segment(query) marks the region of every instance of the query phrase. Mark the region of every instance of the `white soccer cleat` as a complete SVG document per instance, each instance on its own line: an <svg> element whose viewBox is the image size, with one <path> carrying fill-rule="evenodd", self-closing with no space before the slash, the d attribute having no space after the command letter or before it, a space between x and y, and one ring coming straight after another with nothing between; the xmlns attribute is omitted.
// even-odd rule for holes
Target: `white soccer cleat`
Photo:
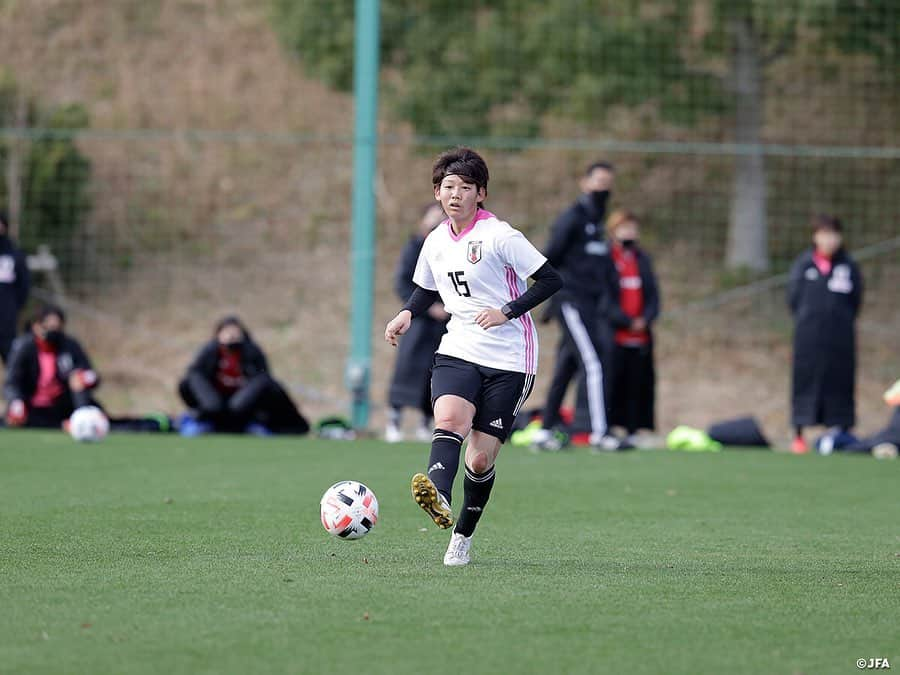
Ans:
<svg viewBox="0 0 900 675"><path fill-rule="evenodd" d="M433 438L433 432L430 428L422 426L417 428L415 432L415 438L417 441L430 443Z"/></svg>
<svg viewBox="0 0 900 675"><path fill-rule="evenodd" d="M384 437L385 441L389 443L395 443L403 441L403 434L400 428L395 425L390 424L386 426Z"/></svg>
<svg viewBox="0 0 900 675"><path fill-rule="evenodd" d="M445 566L463 566L469 564L470 560L469 551L471 544L472 537L467 537L461 534L454 532L451 537L443 562Z"/></svg>

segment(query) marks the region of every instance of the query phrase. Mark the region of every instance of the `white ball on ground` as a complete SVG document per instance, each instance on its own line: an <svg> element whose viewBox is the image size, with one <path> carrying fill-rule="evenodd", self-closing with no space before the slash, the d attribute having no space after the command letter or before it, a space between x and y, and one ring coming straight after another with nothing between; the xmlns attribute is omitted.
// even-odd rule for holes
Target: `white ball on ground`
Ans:
<svg viewBox="0 0 900 675"><path fill-rule="evenodd" d="M374 526L378 519L378 501L373 492L363 484L356 481L342 481L330 487L323 496L320 502L321 522L326 531L334 536L344 539L358 539L366 535Z"/></svg>
<svg viewBox="0 0 900 675"><path fill-rule="evenodd" d="M74 440L81 442L97 442L105 438L109 430L109 422L102 410L95 406L85 406L77 409L73 412L69 420L69 433Z"/></svg>

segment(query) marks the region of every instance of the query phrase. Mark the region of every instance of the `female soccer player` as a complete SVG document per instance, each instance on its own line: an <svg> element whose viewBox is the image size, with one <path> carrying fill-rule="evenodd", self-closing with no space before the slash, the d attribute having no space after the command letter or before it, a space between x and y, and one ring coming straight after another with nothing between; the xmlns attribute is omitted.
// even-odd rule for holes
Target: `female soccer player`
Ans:
<svg viewBox="0 0 900 675"><path fill-rule="evenodd" d="M396 347L398 337L407 331L412 319L440 299L451 318L436 354L431 383L435 425L427 474L417 473L412 480L412 492L416 501L442 530L452 526L451 493L463 441L469 437L465 455L464 502L444 559L445 566L468 565L471 537L488 500L495 478L494 463L515 417L532 390L538 355L537 334L529 311L562 287L562 280L543 255L518 231L481 207L487 194L488 168L481 156L469 148L459 148L442 153L433 165L433 193L449 217L426 238L413 277L416 288L404 308L387 325L384 338ZM535 283L528 289L526 279L532 277Z"/></svg>

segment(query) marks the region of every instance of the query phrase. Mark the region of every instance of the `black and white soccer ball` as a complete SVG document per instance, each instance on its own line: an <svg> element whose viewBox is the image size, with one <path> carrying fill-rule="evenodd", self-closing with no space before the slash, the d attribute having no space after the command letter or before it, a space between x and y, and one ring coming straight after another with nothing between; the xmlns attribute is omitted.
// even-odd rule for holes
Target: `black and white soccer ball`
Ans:
<svg viewBox="0 0 900 675"><path fill-rule="evenodd" d="M324 494L320 502L321 522L328 534L344 539L358 539L366 535L375 525L378 519L378 502L374 493L362 483L355 481L341 481L331 486Z"/></svg>

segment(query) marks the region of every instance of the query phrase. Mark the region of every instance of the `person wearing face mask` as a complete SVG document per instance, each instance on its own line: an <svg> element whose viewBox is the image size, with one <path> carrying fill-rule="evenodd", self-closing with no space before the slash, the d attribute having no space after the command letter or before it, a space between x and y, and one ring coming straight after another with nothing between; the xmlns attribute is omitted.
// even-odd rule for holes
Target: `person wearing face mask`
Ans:
<svg viewBox="0 0 900 675"><path fill-rule="evenodd" d="M42 428L59 428L76 408L89 405L100 406L91 395L99 384L99 378L79 342L65 332L65 314L58 306L46 305L40 309L30 324L30 332L17 339L11 352L4 390L5 399L9 402L6 414L6 425Z"/></svg>
<svg viewBox="0 0 900 675"><path fill-rule="evenodd" d="M8 363L10 349L17 332L18 315L26 303L30 288L30 276L25 256L13 243L8 234L8 219L5 212L0 211L0 359L4 364Z"/></svg>
<svg viewBox="0 0 900 675"><path fill-rule="evenodd" d="M818 215L812 219L813 247L803 253L795 260L790 273L788 288L788 303L794 322L792 378L792 421L795 432L791 450L798 454L808 452L808 446L803 435L803 427L821 425L844 431L855 425L855 387L856 353L855 323L863 301L863 279L858 266L844 248L841 221L829 215Z"/></svg>
<svg viewBox="0 0 900 675"><path fill-rule="evenodd" d="M640 225L634 214L626 210L615 210L606 221L611 243L611 253L605 268L606 291L603 296L602 314L609 323L613 333L613 354L609 361L610 426L623 426L628 436L622 444L625 448L632 446L632 435L640 429L654 430L655 426L655 376L651 325L659 317L660 297L651 259L639 245Z"/></svg>
<svg viewBox="0 0 900 675"><path fill-rule="evenodd" d="M249 433L260 435L275 433L306 434L310 428L308 423L282 386L270 375L266 356L237 316L227 316L220 320L215 327L213 338L199 350L178 387L180 397L196 414L183 417L179 430L183 436L194 436L210 432Z"/></svg>
<svg viewBox="0 0 900 675"><path fill-rule="evenodd" d="M557 355L558 361L543 410L541 430L534 437L534 448L541 450L558 450L561 444L552 430L560 424L559 409L573 374L579 374L585 392L590 422L590 442L593 447L614 450L619 449L617 440L608 434L607 411L603 368L604 352L598 312L603 290L602 271L609 252L603 225L604 218L615 175L613 166L605 162L595 162L589 166L581 180L582 194L575 203L558 217L552 228L550 238L544 252L549 263L558 270L565 284L554 300L554 313L562 329L561 341Z"/></svg>

